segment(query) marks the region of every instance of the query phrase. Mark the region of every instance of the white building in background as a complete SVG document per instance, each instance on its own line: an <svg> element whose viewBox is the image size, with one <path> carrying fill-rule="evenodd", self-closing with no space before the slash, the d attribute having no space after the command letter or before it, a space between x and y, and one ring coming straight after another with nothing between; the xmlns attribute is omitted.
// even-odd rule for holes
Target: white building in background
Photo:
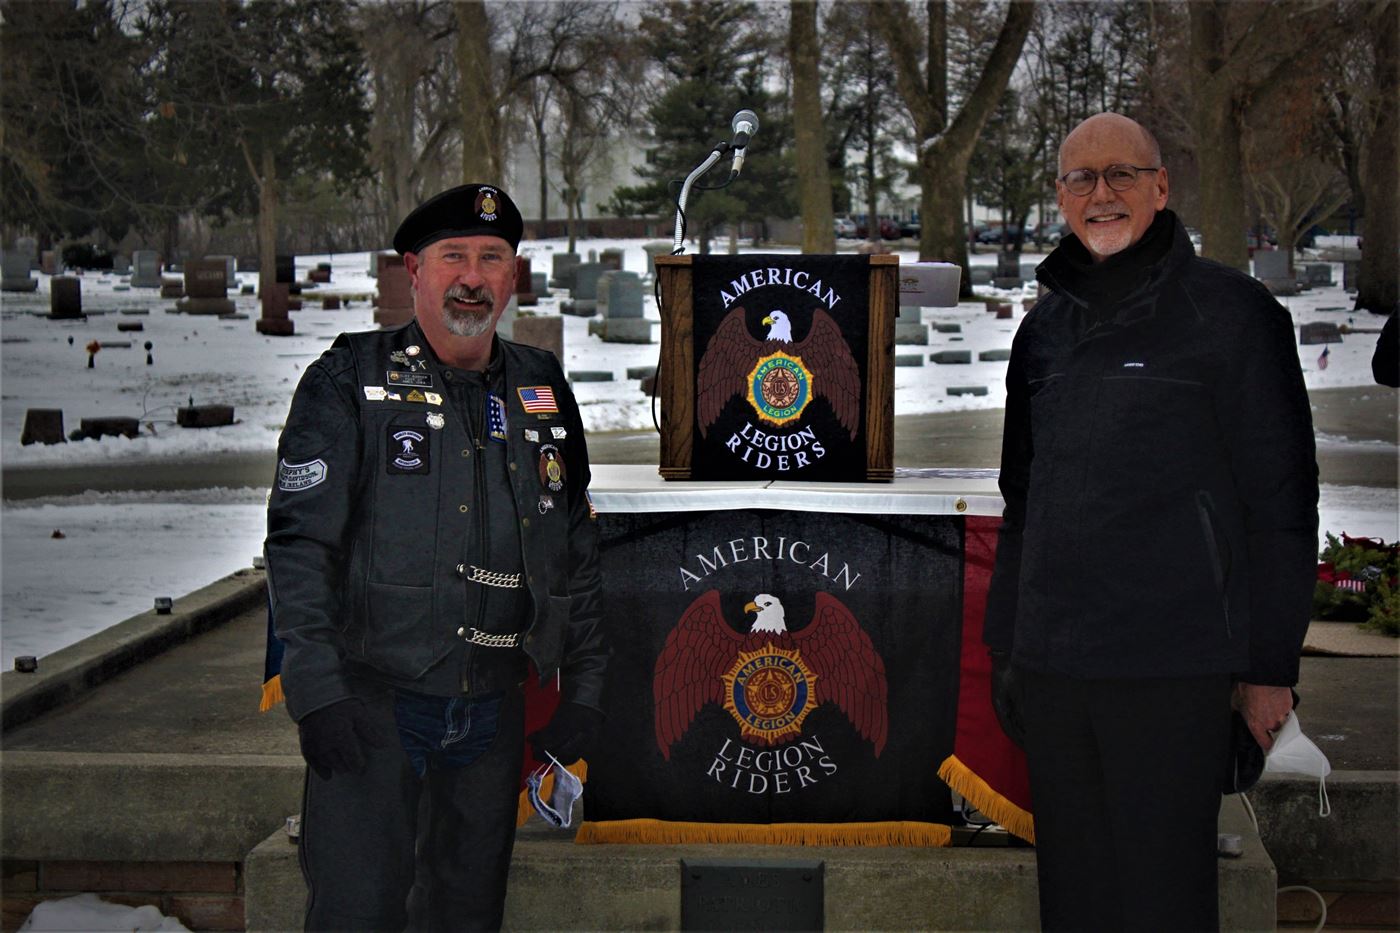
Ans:
<svg viewBox="0 0 1400 933"><path fill-rule="evenodd" d="M601 210L618 188L638 185L644 181L636 171L636 166L644 164L647 158L647 150L637 138L612 139L603 145L603 151L585 171L581 216L585 219L614 216ZM512 143L508 151L509 191L527 222L541 218L539 164L536 141L532 138ZM550 223L566 219L566 208L561 194L562 176L557 162L552 156L545 168L547 179L547 216Z"/></svg>

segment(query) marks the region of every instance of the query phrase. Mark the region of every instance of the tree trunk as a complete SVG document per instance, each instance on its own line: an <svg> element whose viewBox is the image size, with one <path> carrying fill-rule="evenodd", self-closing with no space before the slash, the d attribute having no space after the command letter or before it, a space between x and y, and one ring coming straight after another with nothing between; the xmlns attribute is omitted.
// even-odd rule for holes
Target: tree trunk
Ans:
<svg viewBox="0 0 1400 933"><path fill-rule="evenodd" d="M269 294L276 281L277 213L278 196L275 157L271 147L263 148L261 156L260 177L256 179L259 193L258 232L259 260L259 296Z"/></svg>
<svg viewBox="0 0 1400 933"><path fill-rule="evenodd" d="M946 127L943 112L947 102L935 96L942 83L933 76L920 74L918 57L910 39L918 30L903 4L881 3L872 7L877 26L890 47L896 71L896 84L915 124L921 192L921 218L920 259L958 262L963 268L960 296L972 297L967 255L967 235L962 223L962 202L967 186L967 168L981 130L1004 93L1034 19L1035 4L1027 2L1011 2L993 48L973 90ZM943 27L942 12L930 3L930 26L935 33ZM934 57L935 36L930 36L930 57Z"/></svg>
<svg viewBox="0 0 1400 933"><path fill-rule="evenodd" d="M1188 4L1190 25L1193 96L1193 127L1195 132L1201 208L1202 255L1247 272L1249 264L1245 235L1246 215L1243 192L1244 168L1241 141L1242 107L1225 53L1224 19L1226 4L1221 0L1201 0Z"/></svg>
<svg viewBox="0 0 1400 933"><path fill-rule="evenodd" d="M817 26L817 4L808 0L792 0L790 7L789 53L792 65L793 118L795 130L795 151L802 230L802 252L807 253L835 253L834 221L831 186L825 146L825 129L820 92L819 49Z"/></svg>
<svg viewBox="0 0 1400 933"><path fill-rule="evenodd" d="M548 196L547 171L547 140L542 120L536 120L536 127L538 146L539 196L539 211L540 231L539 236L545 236L548 214L547 200Z"/></svg>
<svg viewBox="0 0 1400 933"><path fill-rule="evenodd" d="M1395 182L1400 175L1400 150L1396 147L1400 124L1395 103L1400 90L1400 3L1390 0L1378 14L1376 27L1372 33L1376 59L1375 90L1379 108L1377 123L1366 144L1362 181L1365 189L1366 212L1364 219L1360 280L1356 306L1380 314L1388 314L1400 307L1400 269L1396 260L1400 250L1400 193Z"/></svg>
<svg viewBox="0 0 1400 933"><path fill-rule="evenodd" d="M496 105L493 79L488 18L484 0L457 0L454 4L457 26L457 56L459 75L459 91L463 139L462 148L463 183L490 183L499 185L504 183L502 168L504 163L499 116Z"/></svg>

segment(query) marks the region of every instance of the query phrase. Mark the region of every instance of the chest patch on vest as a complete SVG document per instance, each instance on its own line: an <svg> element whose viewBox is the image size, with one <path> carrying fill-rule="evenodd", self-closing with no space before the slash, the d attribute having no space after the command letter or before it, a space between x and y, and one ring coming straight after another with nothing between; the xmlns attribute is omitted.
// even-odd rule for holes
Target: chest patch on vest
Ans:
<svg viewBox="0 0 1400 933"><path fill-rule="evenodd" d="M421 473L426 474L430 472L430 454L431 446L423 431L392 425L387 428L386 449L387 471L391 474Z"/></svg>

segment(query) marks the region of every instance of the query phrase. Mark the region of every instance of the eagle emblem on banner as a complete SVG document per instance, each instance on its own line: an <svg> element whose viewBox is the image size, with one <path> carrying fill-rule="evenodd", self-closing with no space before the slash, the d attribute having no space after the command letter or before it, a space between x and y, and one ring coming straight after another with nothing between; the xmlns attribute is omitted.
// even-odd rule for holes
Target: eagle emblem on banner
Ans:
<svg viewBox="0 0 1400 933"><path fill-rule="evenodd" d="M776 596L758 593L744 609L757 614L747 634L736 631L724 621L719 591L711 589L692 602L668 636L655 665L653 685L656 741L666 759L707 702L722 706L740 725L741 739L770 747L800 737L805 717L825 701L837 704L861 736L872 743L877 758L885 745L888 727L887 688L884 666L870 639L848 607L829 593L816 592L812 623L797 632L787 630L784 607Z"/></svg>
<svg viewBox="0 0 1400 933"><path fill-rule="evenodd" d="M711 338L700 361L697 376L697 412L702 438L734 396L743 395L761 419L780 426L799 417L809 401L818 396L827 400L841 425L855 438L859 423L861 388L859 368L835 319L819 308L814 310L809 331L802 341L793 341L792 322L783 310L773 310L761 322L768 329L765 339L758 340L749 333L743 306L736 306L721 322Z"/></svg>

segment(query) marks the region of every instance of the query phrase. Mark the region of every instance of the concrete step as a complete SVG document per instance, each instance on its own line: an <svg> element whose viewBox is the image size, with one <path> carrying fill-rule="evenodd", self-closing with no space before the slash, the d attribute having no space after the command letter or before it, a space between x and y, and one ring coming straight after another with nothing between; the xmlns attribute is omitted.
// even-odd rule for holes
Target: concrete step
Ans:
<svg viewBox="0 0 1400 933"><path fill-rule="evenodd" d="M555 831L534 818L517 834L504 925L509 930L680 930L682 862L721 860L728 862L820 861L824 868L824 928L830 930L1023 930L1039 926L1034 849L992 845L965 845L939 848L873 847L802 847L738 845L574 845L572 831ZM1241 858L1220 860L1222 930L1272 930L1275 926L1275 869L1236 797L1222 807L1221 832L1237 833L1245 842ZM275 931L301 928L305 894L294 845L280 829L253 849L244 865L245 913L248 931ZM772 928L763 923L764 898L753 899L754 928Z"/></svg>

